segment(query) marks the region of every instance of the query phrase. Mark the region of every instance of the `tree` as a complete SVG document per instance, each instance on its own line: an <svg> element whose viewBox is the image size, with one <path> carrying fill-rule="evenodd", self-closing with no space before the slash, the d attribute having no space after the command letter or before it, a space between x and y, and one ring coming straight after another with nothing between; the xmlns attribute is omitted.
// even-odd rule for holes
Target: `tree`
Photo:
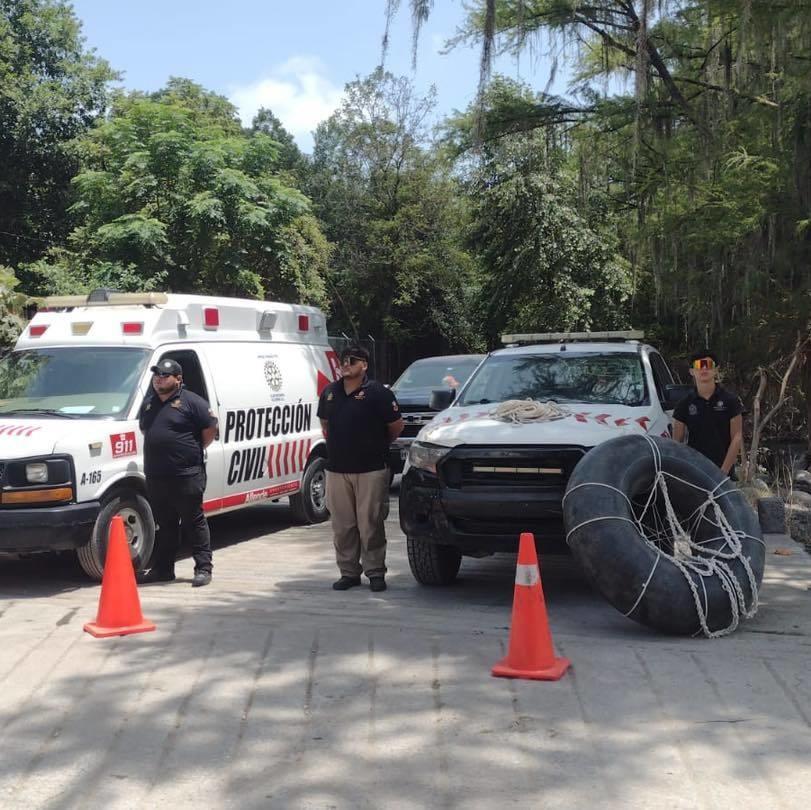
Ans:
<svg viewBox="0 0 811 810"><path fill-rule="evenodd" d="M63 240L69 228L65 213L70 191L70 181L79 166L73 146L74 139L86 132L106 107L108 95L107 84L116 76L107 63L85 48L80 25L71 7L60 0L0 0L0 169L0 263L14 266L41 256L50 246Z"/></svg>
<svg viewBox="0 0 811 810"><path fill-rule="evenodd" d="M0 265L0 350L4 350L13 345L25 325L24 309L29 302L28 297L16 290L19 283L11 269Z"/></svg>
<svg viewBox="0 0 811 810"><path fill-rule="evenodd" d="M466 211L448 167L426 148L426 123L434 104L434 94L418 98L410 81L379 70L347 85L341 108L317 128L308 188L329 239L335 244L331 275L332 287L341 305L336 307L337 327L363 337L370 332L378 342L378 372L385 377L390 367L406 364L416 354L472 348L478 344L468 313L477 282L474 265L464 250L461 241Z"/></svg>
<svg viewBox="0 0 811 810"><path fill-rule="evenodd" d="M305 163L304 157L298 147L293 136L283 125L270 109L262 107L253 118L251 132L263 132L274 140L278 145L279 152L278 159L278 167L280 171L290 172L294 178L301 178Z"/></svg>
<svg viewBox="0 0 811 810"><path fill-rule="evenodd" d="M530 102L490 105L479 129L479 141L540 129L559 139L577 170L582 194L603 193L620 219L621 250L634 268L634 320L665 340L664 349L681 350L709 339L744 373L761 364L764 356L787 353L811 303L811 228L811 140L808 136L811 104L811 21L808 0L734 2L730 0L595 0L480 0L469 9L457 41L481 41L485 77L493 53L521 54L531 47L551 59L554 71L564 61L571 71L568 99L539 94ZM415 18L431 9L429 4L411 0Z"/></svg>
<svg viewBox="0 0 811 810"><path fill-rule="evenodd" d="M594 190L583 196L577 184L577 175L569 166L566 150L556 143L555 131L508 134L483 143L472 161L467 151L476 130L478 103L448 124L446 141L463 160L458 168L467 176L465 186L471 211L469 246L480 261L483 277L479 307L490 344L495 344L502 332L570 331L627 327L630 319L631 275L629 263L620 255L615 219L610 215L608 200ZM499 77L488 86L484 99L486 119L495 105L502 109L531 105L535 99L528 87Z"/></svg>
<svg viewBox="0 0 811 810"><path fill-rule="evenodd" d="M47 259L25 269L32 286L39 293L52 290L55 281L71 277L80 288L97 283L101 278L124 290L135 284L143 288L166 287L173 290L325 303L324 278L329 249L313 218L307 198L277 175L279 145L263 132L245 133L230 102L186 80L173 78L165 89L149 96L138 92L115 97L110 116L80 141L81 170L73 181L75 200L70 209L76 224L69 238L69 248L52 250Z"/></svg>

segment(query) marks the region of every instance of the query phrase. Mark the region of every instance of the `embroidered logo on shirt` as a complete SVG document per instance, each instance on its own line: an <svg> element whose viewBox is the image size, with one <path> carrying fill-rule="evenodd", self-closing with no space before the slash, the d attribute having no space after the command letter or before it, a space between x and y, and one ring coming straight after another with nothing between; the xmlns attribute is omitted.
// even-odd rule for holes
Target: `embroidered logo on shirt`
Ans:
<svg viewBox="0 0 811 810"><path fill-rule="evenodd" d="M717 400L714 406L714 410L717 411L724 411L725 409L725 403L721 400Z"/></svg>
<svg viewBox="0 0 811 810"><path fill-rule="evenodd" d="M171 403L171 407L180 409L181 405L181 401L178 397L178 399L176 399Z"/></svg>
<svg viewBox="0 0 811 810"><path fill-rule="evenodd" d="M356 400L360 400L365 399L365 391L362 390L357 393L354 397Z"/></svg>
<svg viewBox="0 0 811 810"><path fill-rule="evenodd" d="M689 415L693 416L697 415L698 411L698 407L694 404L690 404L688 408L688 411Z"/></svg>
<svg viewBox="0 0 811 810"><path fill-rule="evenodd" d="M333 392L329 392L326 398L326 399L328 402L333 400L334 396Z"/></svg>

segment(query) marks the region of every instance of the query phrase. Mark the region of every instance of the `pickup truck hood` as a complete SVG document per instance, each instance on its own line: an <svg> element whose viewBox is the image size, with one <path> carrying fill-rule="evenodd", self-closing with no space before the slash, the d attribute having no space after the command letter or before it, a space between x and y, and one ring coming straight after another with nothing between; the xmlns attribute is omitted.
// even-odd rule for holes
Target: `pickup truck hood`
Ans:
<svg viewBox="0 0 811 810"><path fill-rule="evenodd" d="M503 445L528 444L571 445L591 447L616 436L626 434L645 434L651 426L652 415L648 407L631 408L622 406L592 406L578 405L566 406L569 414L562 418L549 421L519 423L505 422L490 415L496 404L452 407L440 413L420 431L415 440L451 447L462 445Z"/></svg>

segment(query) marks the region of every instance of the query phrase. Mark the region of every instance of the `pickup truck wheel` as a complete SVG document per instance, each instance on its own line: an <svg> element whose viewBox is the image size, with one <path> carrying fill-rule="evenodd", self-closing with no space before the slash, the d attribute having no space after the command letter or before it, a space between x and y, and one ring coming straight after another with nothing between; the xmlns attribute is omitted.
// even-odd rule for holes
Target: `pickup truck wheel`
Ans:
<svg viewBox="0 0 811 810"><path fill-rule="evenodd" d="M440 586L451 584L456 578L461 564L461 552L454 547L434 544L427 541L407 536L407 549L409 564L414 577L420 584Z"/></svg>
<svg viewBox="0 0 811 810"><path fill-rule="evenodd" d="M97 580L102 578L110 525L114 515L120 515L123 521L134 569L136 573L145 569L153 550L155 534L155 523L147 499L132 490L122 490L114 493L103 502L89 541L86 545L77 549L77 557L82 568L88 576Z"/></svg>
<svg viewBox="0 0 811 810"><path fill-rule="evenodd" d="M326 459L315 455L306 468L302 479L300 492L290 496L289 501L295 522L313 524L325 522L329 517L326 498Z"/></svg>

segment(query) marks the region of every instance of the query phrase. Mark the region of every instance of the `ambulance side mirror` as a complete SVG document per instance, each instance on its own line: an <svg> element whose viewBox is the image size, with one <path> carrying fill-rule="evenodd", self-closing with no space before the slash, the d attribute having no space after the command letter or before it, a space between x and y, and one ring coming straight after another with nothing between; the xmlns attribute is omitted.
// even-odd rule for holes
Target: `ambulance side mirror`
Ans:
<svg viewBox="0 0 811 810"><path fill-rule="evenodd" d="M679 402L693 391L693 385L675 384L665 385L664 394L664 400L663 405L666 410L670 410L676 407Z"/></svg>
<svg viewBox="0 0 811 810"><path fill-rule="evenodd" d="M442 389L432 391L429 403L429 409L436 411L442 411L449 407L455 399L456 393L455 389Z"/></svg>

